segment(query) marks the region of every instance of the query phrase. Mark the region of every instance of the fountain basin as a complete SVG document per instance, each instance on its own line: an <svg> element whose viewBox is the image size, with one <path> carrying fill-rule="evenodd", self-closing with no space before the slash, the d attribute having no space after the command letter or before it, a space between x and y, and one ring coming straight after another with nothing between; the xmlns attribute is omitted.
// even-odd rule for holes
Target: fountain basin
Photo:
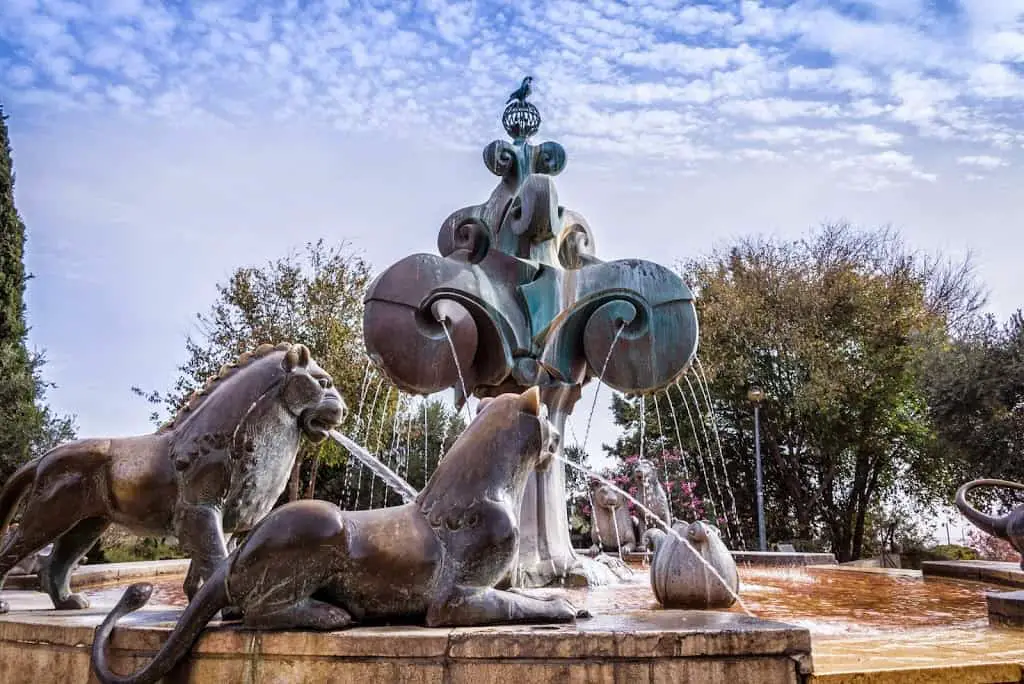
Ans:
<svg viewBox="0 0 1024 684"><path fill-rule="evenodd" d="M1024 574L1019 563L998 561L970 560L963 561L922 561L921 568L924 576L954 578L987 582L1000 585L1024 588Z"/></svg>
<svg viewBox="0 0 1024 684"><path fill-rule="evenodd" d="M711 684L740 682L803 683L810 668L810 636L806 629L732 613L691 611L638 611L628 614L602 615L570 625L531 625L482 628L432 629L413 626L362 627L342 632L253 632L214 622L201 638L188 659L164 680L168 682L335 682L504 682L516 678L533 683L558 682L652 682L691 681ZM49 681L89 682L89 650L95 629L113 603L108 600L95 601L92 608L81 611L26 610L30 604L20 592L11 592L12 613L0 617L0 682L35 682L44 671ZM112 666L123 673L142 666L161 647L181 609L154 605L124 619L113 635Z"/></svg>
<svg viewBox="0 0 1024 684"><path fill-rule="evenodd" d="M190 563L190 559L173 559L173 560L106 563L79 566L72 574L70 584L73 591L114 583L124 583L173 577L184 575ZM36 591L39 586L39 577L34 574L9 576L4 583L5 590L10 589Z"/></svg>
<svg viewBox="0 0 1024 684"><path fill-rule="evenodd" d="M796 567L826 565L838 565L833 553L800 552L768 552L746 551L731 551L731 555L738 566L765 567ZM629 563L641 563L645 561L649 562L653 554L649 552L622 553L623 560ZM578 555L589 555L589 550L575 550ZM618 555L613 552L605 552L612 556Z"/></svg>
<svg viewBox="0 0 1024 684"><path fill-rule="evenodd" d="M750 620L735 607L729 612L666 611L657 606L644 570L636 564L631 580L618 585L586 589L534 590L535 595L565 594L597 616L572 626L528 626L431 630L416 626L364 627L337 633L289 632L255 633L215 622L199 642L193 656L165 682L241 682L404 681L495 681L523 675L534 681L645 681L754 682L792 681L819 684L950 682L961 684L1024 681L1024 654L1019 631L988 624L986 594L998 586L956 579L924 578L918 571L836 566L779 568L740 566L741 596L760 620ZM0 619L0 683L37 682L41 671L60 673L53 681L87 682L93 630L124 589L124 579L116 584L85 589L94 606L86 611L52 611L48 598L39 592L4 591L14 610ZM151 605L120 623L113 640L115 666L124 671L142 666L163 642L184 604L179 577L151 577L156 587ZM136 581L150 564L118 569Z"/></svg>

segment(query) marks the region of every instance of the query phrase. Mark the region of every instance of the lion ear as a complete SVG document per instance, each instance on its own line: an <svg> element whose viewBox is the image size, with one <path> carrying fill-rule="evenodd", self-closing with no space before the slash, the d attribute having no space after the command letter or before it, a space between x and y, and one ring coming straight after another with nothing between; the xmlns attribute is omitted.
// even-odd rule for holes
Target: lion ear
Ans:
<svg viewBox="0 0 1024 684"><path fill-rule="evenodd" d="M282 366L286 372L290 372L299 367L308 367L310 360L310 351L305 345L297 344L289 348L282 361Z"/></svg>
<svg viewBox="0 0 1024 684"><path fill-rule="evenodd" d="M533 386L520 395L520 402L522 411L531 415L540 416L541 398L540 391L537 386Z"/></svg>

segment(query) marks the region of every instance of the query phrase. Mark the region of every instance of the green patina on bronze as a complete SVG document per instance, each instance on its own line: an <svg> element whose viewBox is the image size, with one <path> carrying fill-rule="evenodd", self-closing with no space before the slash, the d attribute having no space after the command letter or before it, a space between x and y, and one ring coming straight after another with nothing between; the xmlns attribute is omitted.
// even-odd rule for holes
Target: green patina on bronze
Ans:
<svg viewBox="0 0 1024 684"><path fill-rule="evenodd" d="M528 101L532 79L527 78L509 98L501 120L513 142L495 140L482 151L485 167L501 179L486 202L457 210L442 223L438 238L438 254L415 254L401 260L379 275L367 293L363 332L368 352L383 372L403 390L423 395L454 387L459 404L466 399L462 392L482 397L538 386L560 432L585 383L598 376L614 389L629 393L651 392L664 387L686 369L697 350L698 328L692 293L680 277L664 266L636 259L603 262L596 257L592 233L584 217L560 204L553 178L565 169L568 156L558 142L530 143L541 125L538 109ZM539 586L563 579L581 565L569 542L564 470L553 468L528 482L522 513L519 565L511 580L521 586Z"/></svg>

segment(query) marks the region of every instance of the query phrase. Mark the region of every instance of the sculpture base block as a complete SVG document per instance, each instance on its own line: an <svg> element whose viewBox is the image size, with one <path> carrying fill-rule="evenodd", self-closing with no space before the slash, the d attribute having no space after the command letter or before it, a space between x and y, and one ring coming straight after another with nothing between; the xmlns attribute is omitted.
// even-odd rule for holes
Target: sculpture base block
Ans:
<svg viewBox="0 0 1024 684"><path fill-rule="evenodd" d="M409 626L362 627L340 632L253 632L212 622L184 661L165 680L177 684L244 682L255 684L402 682L453 683L522 681L537 684L572 682L626 682L641 684L668 682L802 684L809 680L812 641L806 628L724 612L658 610L596 617L568 625L529 625L450 629ZM43 601L31 602L10 591L13 611L0 617L0 682L88 682L90 678L90 649L95 629L113 604L107 602L82 611L23 610L28 605L43 607ZM119 622L111 643L111 666L122 674L145 665L165 640L182 609L149 605Z"/></svg>
<svg viewBox="0 0 1024 684"><path fill-rule="evenodd" d="M1018 563L995 561L973 560L969 561L926 561L921 563L921 570L924 576L944 577L986 582L1008 586L1024 588L1024 573Z"/></svg>
<svg viewBox="0 0 1024 684"><path fill-rule="evenodd" d="M579 588L613 585L626 581L633 577L633 573L628 566L616 557L603 555L597 558L577 557L568 569L561 571L551 563L539 563L532 566L520 568L513 584L518 588L570 587Z"/></svg>
<svg viewBox="0 0 1024 684"><path fill-rule="evenodd" d="M1019 590L1010 592L990 592L986 594L986 599L989 624L994 626L1024 629L1024 591Z"/></svg>

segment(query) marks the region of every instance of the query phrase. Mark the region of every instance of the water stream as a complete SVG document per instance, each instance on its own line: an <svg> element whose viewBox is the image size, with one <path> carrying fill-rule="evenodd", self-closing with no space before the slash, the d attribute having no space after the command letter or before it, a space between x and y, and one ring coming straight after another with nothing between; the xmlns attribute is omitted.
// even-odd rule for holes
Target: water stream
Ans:
<svg viewBox="0 0 1024 684"><path fill-rule="evenodd" d="M418 495L418 491L372 454L353 440L337 431L333 430L328 434L333 440L345 448L368 468L407 503L413 500Z"/></svg>
<svg viewBox="0 0 1024 684"><path fill-rule="evenodd" d="M377 402L384 382L382 379L378 381L371 404L370 409L365 421L366 425L366 430L362 441L367 444L373 427L373 416L376 410ZM358 474L354 500L354 504L358 506L359 499L361 494L364 468L357 468Z"/></svg>
<svg viewBox="0 0 1024 684"><path fill-rule="evenodd" d="M713 499L713 494L712 485L708 475L705 461L703 457L703 451L697 434L695 422L687 400L677 379L675 386L679 394L682 404L686 411L690 424L696 450L697 461L699 469L703 478L706 494L705 500L709 503L716 515L718 508Z"/></svg>
<svg viewBox="0 0 1024 684"><path fill-rule="evenodd" d="M363 418L362 417L369 388L373 380L372 365L372 361L368 361L360 391L360 397L354 423L352 429L353 434L357 434L362 425ZM361 470L361 466L350 462L346 462L343 483L343 494L346 502L353 495L352 484L355 470Z"/></svg>
<svg viewBox="0 0 1024 684"><path fill-rule="evenodd" d="M644 457L644 444L646 429L646 408L645 395L641 395L639 399L639 438L638 457L642 460Z"/></svg>
<svg viewBox="0 0 1024 684"><path fill-rule="evenodd" d="M721 479L715 469L715 463L714 452L704 418L696 392L688 375L682 376L687 384L692 399L695 412L699 421L707 449L711 472L714 477L714 483L717 501L721 508L721 519L724 523L723 528L730 541L734 539L729 518L729 513L721 487Z"/></svg>
<svg viewBox="0 0 1024 684"><path fill-rule="evenodd" d="M617 343L626 326L624 322L620 324L610 345L599 376L598 377L598 385L595 389L594 399L588 417L583 442L581 446L581 451L585 453L586 446L589 436L601 386L603 385L603 378Z"/></svg>
<svg viewBox="0 0 1024 684"><path fill-rule="evenodd" d="M383 447L382 443L384 430L387 419L388 406L395 388L389 386L387 394L386 394L380 416L375 449L378 453L382 453ZM371 509L374 507L374 497L376 481L371 479L369 483L370 490L369 505Z"/></svg>
<svg viewBox="0 0 1024 684"><path fill-rule="evenodd" d="M472 419L469 409L469 396L463 373L456 351L456 349L447 324L447 319L441 319L441 325L450 348L459 379L463 397L463 407L467 409L468 421Z"/></svg>
<svg viewBox="0 0 1024 684"><path fill-rule="evenodd" d="M595 389L594 399L587 420L583 441L580 445L581 458L586 458L586 445L588 440L597 403L600 389L603 383L602 380L613 352L620 337L625 328L625 323L620 323L604 360L600 374L598 378L598 385ZM600 550L601 542L600 528L597 522L597 517L592 494L592 489L588 483L587 488L588 498L592 514L591 519L598 541L598 546Z"/></svg>
<svg viewBox="0 0 1024 684"><path fill-rule="evenodd" d="M671 396L666 388L666 397L672 418L678 446L679 450L679 458L685 480L691 481L690 471L685 458L686 453L683 447L677 414L674 407Z"/></svg>
<svg viewBox="0 0 1024 684"><path fill-rule="evenodd" d="M633 503L647 515L665 529L667 533L672 535L685 545L735 600L739 607L750 617L755 617L738 594L712 565L698 552L688 540L665 521L654 513L638 500L606 478L591 470L575 463L561 455L556 454L554 457L563 463L598 480Z"/></svg>
<svg viewBox="0 0 1024 684"><path fill-rule="evenodd" d="M731 483L727 469L719 431L717 425L717 420L712 401L706 375L699 357L695 357L697 372L695 376L698 386L702 391L706 404L709 419L715 439L725 482L725 486L730 498L731 513L738 530L742 530L735 499L735 495ZM741 550L746 550L742 532L739 532L739 539Z"/></svg>
<svg viewBox="0 0 1024 684"><path fill-rule="evenodd" d="M423 455L422 459L423 481L423 486L426 486L428 467L429 441L428 440L428 403L425 396L422 403L423 409Z"/></svg>

